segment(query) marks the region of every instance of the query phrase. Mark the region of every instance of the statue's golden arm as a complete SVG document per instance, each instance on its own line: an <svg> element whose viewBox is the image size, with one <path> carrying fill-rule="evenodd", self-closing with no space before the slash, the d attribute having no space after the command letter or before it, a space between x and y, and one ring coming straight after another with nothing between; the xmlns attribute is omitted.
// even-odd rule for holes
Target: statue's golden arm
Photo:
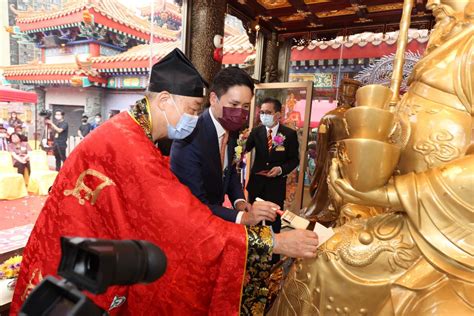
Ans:
<svg viewBox="0 0 474 316"><path fill-rule="evenodd" d="M354 189L347 180L342 177L339 171L340 167L337 159L333 159L329 172L329 183L330 189L337 193L338 196L347 203L352 203L361 205L385 207L393 209L401 209L401 203L394 186L392 184L388 184L380 188L367 192L360 192Z"/></svg>
<svg viewBox="0 0 474 316"><path fill-rule="evenodd" d="M393 210L411 210L416 209L417 202L419 198L416 186L417 179L425 177L431 178L437 176L443 184L443 186L447 186L463 200L473 204L474 201L473 196L472 176L474 173L474 151L472 146L467 150L466 155L436 168L428 170L420 174L411 173L404 175L394 177L394 184L390 183L384 186L369 192L361 192L354 189L346 179L342 178L339 171L339 163L337 159L333 159L329 172L329 186L341 198L346 202L370 206L377 206L389 208Z"/></svg>

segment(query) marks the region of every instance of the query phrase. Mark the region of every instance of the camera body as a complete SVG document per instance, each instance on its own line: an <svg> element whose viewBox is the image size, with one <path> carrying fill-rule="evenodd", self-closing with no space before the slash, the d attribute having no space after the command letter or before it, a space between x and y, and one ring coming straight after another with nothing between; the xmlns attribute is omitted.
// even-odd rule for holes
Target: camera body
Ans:
<svg viewBox="0 0 474 316"><path fill-rule="evenodd" d="M46 109L42 109L38 114L40 116L44 118L45 119L51 119L52 113L52 111Z"/></svg>
<svg viewBox="0 0 474 316"><path fill-rule="evenodd" d="M107 312L98 307L81 291L85 290L94 294L104 294L109 286L118 285L131 285L139 283L151 283L161 277L166 271L166 257L160 248L149 242L142 240L111 240L75 237L61 237L61 248L62 254L58 274L65 279L58 279L48 275L29 295L18 316L100 316L107 315Z"/></svg>

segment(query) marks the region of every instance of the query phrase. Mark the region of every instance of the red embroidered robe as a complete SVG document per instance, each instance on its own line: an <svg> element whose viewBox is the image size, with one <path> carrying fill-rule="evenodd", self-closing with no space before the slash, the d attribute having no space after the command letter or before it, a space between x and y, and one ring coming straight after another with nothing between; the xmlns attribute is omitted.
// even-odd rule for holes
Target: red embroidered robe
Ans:
<svg viewBox="0 0 474 316"><path fill-rule="evenodd" d="M227 222L213 215L170 171L168 161L147 137L142 127L127 113L121 113L87 136L67 159L38 218L24 252L24 256L11 308L12 315L16 315L29 292L45 275L56 275L60 257L60 236L74 236L113 239L134 239L151 241L161 248L167 256L168 264L166 273L157 281L147 285L113 286L103 295L90 295L95 303L113 315L227 315L263 313L267 289L262 284L262 275L267 277L272 246L271 234L267 228L251 228ZM123 298L125 303L110 310L112 303ZM93 191L89 197L81 184L85 185ZM104 187L98 191L98 186L104 183Z"/></svg>

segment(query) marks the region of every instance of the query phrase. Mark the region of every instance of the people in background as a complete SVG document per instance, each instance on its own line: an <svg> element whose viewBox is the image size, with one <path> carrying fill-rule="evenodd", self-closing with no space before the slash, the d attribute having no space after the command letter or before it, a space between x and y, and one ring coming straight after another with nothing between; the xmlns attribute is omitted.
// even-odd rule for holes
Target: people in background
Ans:
<svg viewBox="0 0 474 316"><path fill-rule="evenodd" d="M83 114L81 121L81 125L78 130L77 133L81 140L89 134L92 129L92 125L89 123L88 122L88 116L84 115Z"/></svg>
<svg viewBox="0 0 474 316"><path fill-rule="evenodd" d="M0 151L7 151L9 150L8 145L9 140L9 136L7 132L7 129L2 125L0 125Z"/></svg>
<svg viewBox="0 0 474 316"><path fill-rule="evenodd" d="M30 172L29 156L28 153L32 150L28 143L21 140L21 135L17 133L13 133L10 137L10 143L8 146L10 152L13 158L14 163L14 167L17 168L19 174L24 175L26 168Z"/></svg>
<svg viewBox="0 0 474 316"><path fill-rule="evenodd" d="M14 129L14 133L16 133L20 135L21 141L26 142L28 141L28 136L27 138L26 132L22 126L20 125L16 125Z"/></svg>
<svg viewBox="0 0 474 316"><path fill-rule="evenodd" d="M14 110L12 113L11 111L10 117L8 121L8 125L11 127L22 126L23 122L19 119L17 114Z"/></svg>
<svg viewBox="0 0 474 316"><path fill-rule="evenodd" d="M98 127L102 124L102 115L99 113L95 115L94 121L92 125L92 130L97 128Z"/></svg>
<svg viewBox="0 0 474 316"><path fill-rule="evenodd" d="M66 159L67 139L68 135L68 123L64 119L64 112L60 110L56 110L54 116L55 121L54 122L50 119L45 119L45 123L49 125L53 130L54 134L54 138L53 149L55 157L56 163L56 170L59 171L62 164Z"/></svg>

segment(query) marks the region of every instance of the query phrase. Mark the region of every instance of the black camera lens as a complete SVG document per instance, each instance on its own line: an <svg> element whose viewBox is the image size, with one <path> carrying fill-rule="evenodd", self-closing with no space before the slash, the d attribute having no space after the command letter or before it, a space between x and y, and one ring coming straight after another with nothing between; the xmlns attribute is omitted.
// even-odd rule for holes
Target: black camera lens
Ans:
<svg viewBox="0 0 474 316"><path fill-rule="evenodd" d="M58 274L75 284L80 288L98 294L105 292L108 287L112 285L131 285L137 283L149 283L154 281L163 275L166 269L166 258L163 252L158 247L151 243L146 241L128 240L112 240L71 238L61 237L62 256L61 261L58 271Z"/></svg>

